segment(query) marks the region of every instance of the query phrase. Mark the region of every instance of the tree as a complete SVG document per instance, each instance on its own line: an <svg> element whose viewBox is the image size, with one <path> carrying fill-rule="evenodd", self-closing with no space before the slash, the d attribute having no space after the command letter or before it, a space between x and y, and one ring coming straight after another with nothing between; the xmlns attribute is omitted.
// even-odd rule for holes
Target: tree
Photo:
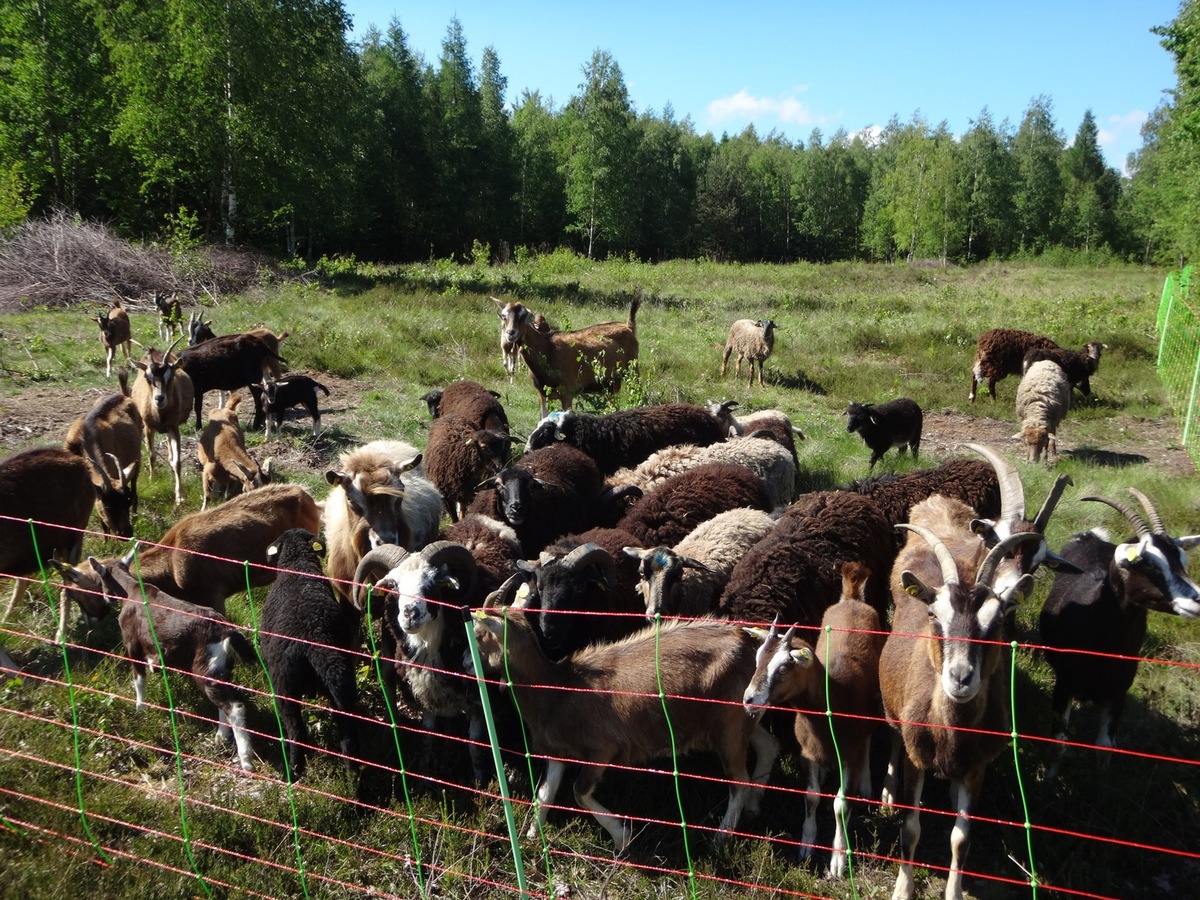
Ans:
<svg viewBox="0 0 1200 900"><path fill-rule="evenodd" d="M966 243L964 250L966 261L983 260L994 254L1007 255L1016 245L1016 210L1013 196L1016 178L1014 161L1007 147L1011 139L1005 123L997 129L985 107L963 137L959 144L963 195L965 203Z"/></svg>
<svg viewBox="0 0 1200 900"><path fill-rule="evenodd" d="M862 164L866 151L859 139L857 143L857 154L845 130L839 130L827 143L823 143L820 131L814 130L804 151L798 159L798 178L794 189L797 231L805 247L798 254L817 261L852 258L858 250L860 225L867 194L869 174Z"/></svg>
<svg viewBox="0 0 1200 900"><path fill-rule="evenodd" d="M548 101L544 101L539 93L526 90L514 109L511 123L515 138L514 156L516 191L516 241L523 246L551 246L561 239L566 222L565 182L556 151L559 135L559 120Z"/></svg>
<svg viewBox="0 0 1200 900"><path fill-rule="evenodd" d="M649 259L666 259L685 253L687 232L691 219L696 186L696 161L689 149L695 136L690 120L677 121L669 104L659 117L650 112L642 115L637 123L638 137L635 191L642 201L641 228L636 247L640 256Z"/></svg>
<svg viewBox="0 0 1200 900"><path fill-rule="evenodd" d="M1040 251L1057 242L1060 235L1060 221L1065 189L1060 163L1064 141L1055 128L1050 98L1039 96L1032 101L1023 118L1013 142L1013 153L1017 168L1017 188L1014 196L1021 249Z"/></svg>

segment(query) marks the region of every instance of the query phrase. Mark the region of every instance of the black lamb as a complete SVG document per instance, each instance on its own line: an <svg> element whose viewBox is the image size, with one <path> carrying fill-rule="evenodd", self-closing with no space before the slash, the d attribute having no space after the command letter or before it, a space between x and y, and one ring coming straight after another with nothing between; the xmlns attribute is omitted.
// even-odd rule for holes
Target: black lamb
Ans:
<svg viewBox="0 0 1200 900"><path fill-rule="evenodd" d="M1027 372L1031 365L1039 361L1053 361L1062 368L1073 388L1077 388L1086 396L1091 394L1089 377L1097 372L1102 350L1107 346L1098 341L1094 340L1087 343L1082 350L1078 351L1067 348L1035 348L1028 351L1023 358L1022 371Z"/></svg>
<svg viewBox="0 0 1200 900"><path fill-rule="evenodd" d="M851 402L845 411L848 418L847 430L852 433L858 431L866 444L872 452L868 469L872 469L890 448L897 447L902 455L906 446L910 450L914 459L918 456L922 427L922 411L914 401L908 398L899 398L882 404L859 403Z"/></svg>

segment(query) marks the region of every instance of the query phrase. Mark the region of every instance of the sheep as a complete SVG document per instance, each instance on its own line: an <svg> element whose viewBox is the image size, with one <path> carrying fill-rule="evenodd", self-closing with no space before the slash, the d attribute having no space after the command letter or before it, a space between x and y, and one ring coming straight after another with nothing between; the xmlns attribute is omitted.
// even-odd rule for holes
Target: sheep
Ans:
<svg viewBox="0 0 1200 900"><path fill-rule="evenodd" d="M1034 533L1012 534L983 555L984 542L968 533L961 543L962 555L956 558L940 535L919 525L897 525L914 533L896 561L892 579L903 587L896 591L892 630L885 642L879 665L879 678L885 714L904 749L905 819L902 834L900 867L893 894L897 900L910 900L914 895L913 859L920 834L920 804L926 771L951 781L950 796L957 813L951 837L951 862L945 889L946 900L962 900L962 867L969 837L970 819L988 763L1006 747L1011 727L1008 720L1007 683L1001 670L1013 610L1032 590L1033 576L1026 574L1001 596L992 584L999 563L1015 545L1039 539ZM885 803L895 796L894 768L890 768ZM963 573L979 563L973 578Z"/></svg>
<svg viewBox="0 0 1200 900"><path fill-rule="evenodd" d="M151 347L143 358L134 365L141 371L133 386L131 396L141 416L147 451L147 462L151 478L154 473L154 450L155 434L162 433L166 436L169 462L174 477L175 505L179 506L183 501L182 490L180 425L186 421L193 401L194 387L191 378L182 368L182 361L171 354L179 338L163 353Z"/></svg>
<svg viewBox="0 0 1200 900"><path fill-rule="evenodd" d="M658 616L698 617L715 612L722 592L734 567L748 551L768 534L776 522L764 512L750 508L737 508L719 514L697 526L672 548L661 546L645 549L627 545L622 549L626 555L638 561L639 586L645 605L646 617L652 621Z"/></svg>
<svg viewBox="0 0 1200 900"><path fill-rule="evenodd" d="M143 709L146 701L146 671L161 667L166 670L190 673L197 687L218 709L218 735L235 743L241 769L246 772L253 772L252 749L246 726L246 698L230 680L236 655L248 663L257 660L253 648L240 629L211 609L184 601L148 583L142 583L123 561L104 563L91 556L89 561L98 578L105 599L112 597L121 602L118 620L126 655L132 667L137 710Z"/></svg>
<svg viewBox="0 0 1200 900"><path fill-rule="evenodd" d="M768 409L752 412L742 416L735 416L732 411L740 405L734 399L720 402L709 400L706 407L718 418L727 436L769 436L789 451L796 469L796 482L794 490L798 492L800 487L800 467L796 442L806 440L802 430L794 425L788 415L780 410Z"/></svg>
<svg viewBox="0 0 1200 900"><path fill-rule="evenodd" d="M704 407L683 403L672 403L648 407L623 410L601 416L596 416L567 412L555 413L543 418L529 436L526 446L527 451L562 443L578 448L593 458L604 476L611 475L621 468L636 466L656 451L677 444L709 445L724 440L726 434L717 418Z"/></svg>
<svg viewBox="0 0 1200 900"><path fill-rule="evenodd" d="M506 461L511 442L510 436L505 432L482 429L466 417L455 413L436 418L430 427L428 440L423 456L426 476L442 495L446 509L452 522L458 522L472 501L477 487L499 471Z"/></svg>
<svg viewBox="0 0 1200 900"><path fill-rule="evenodd" d="M707 463L724 462L740 465L755 473L763 480L771 508L785 506L794 500L796 495L796 469L794 460L785 447L759 430L751 437L735 437L703 447L687 444L675 445L653 453L635 468L619 470L608 479L609 486L635 485L645 494L672 476Z"/></svg>
<svg viewBox="0 0 1200 900"><path fill-rule="evenodd" d="M497 392L485 388L476 382L464 380L451 383L441 390L431 390L420 398L426 403L431 419L436 420L439 416L460 415L472 422L477 428L509 433L509 423Z"/></svg>
<svg viewBox="0 0 1200 900"><path fill-rule="evenodd" d="M722 354L721 377L725 376L728 361L732 353L736 352L735 375L739 377L743 359L748 359L750 372L749 386L753 386L755 366L757 361L759 386L764 386L763 373L763 366L773 351L776 323L770 319L753 320L747 319L738 319L732 325Z"/></svg>
<svg viewBox="0 0 1200 900"><path fill-rule="evenodd" d="M476 562L478 569L479 590L485 595L499 587L506 579L516 571L517 563L522 557L520 542L515 530L507 523L491 517L475 513L469 513L444 531L441 538L466 547Z"/></svg>
<svg viewBox="0 0 1200 900"><path fill-rule="evenodd" d="M352 770L358 767L358 735L354 718L357 708L356 657L360 628L359 616L336 598L320 564L325 546L307 529L288 529L267 550L267 560L280 571L264 600L259 624L260 647L279 716L286 733L288 764L291 778L300 778L305 770L308 733L300 703L301 698L320 695L330 699L342 759Z"/></svg>
<svg viewBox="0 0 1200 900"><path fill-rule="evenodd" d="M1134 538L1115 545L1098 531L1077 534L1061 549L1061 555L1077 567L1077 572L1059 571L1040 613L1039 626L1045 655L1055 674L1052 704L1059 741L1065 739L1073 699L1099 704L1102 714L1096 747L1113 748L1127 693L1135 677L1147 625L1148 609L1193 618L1200 616L1200 586L1188 575L1186 551L1200 544L1200 535L1171 537L1150 500L1140 490L1129 489L1144 508L1150 524L1124 503L1104 497L1088 496L1081 499L1106 504L1121 513L1137 532ZM1047 777L1057 772L1057 761Z"/></svg>
<svg viewBox="0 0 1200 900"><path fill-rule="evenodd" d="M287 332L276 335L265 329L258 329L245 333L219 336L187 348L180 353L179 363L192 380L194 387L193 405L196 429L201 430L201 415L204 394L210 390L231 391L249 387L269 376L279 380L282 376L281 363L286 362L279 355L279 342L287 336Z"/></svg>
<svg viewBox="0 0 1200 900"><path fill-rule="evenodd" d="M20 451L0 460L0 577L14 578L13 589L1 621L7 622L28 579L21 577L36 572L44 574L47 561L56 556L76 563L81 559L84 534L95 500L91 470L87 462L66 450L54 447L40 447ZM64 638L69 600L65 591L61 597L55 641L61 644Z"/></svg>
<svg viewBox="0 0 1200 900"><path fill-rule="evenodd" d="M1065 348L1034 348L1026 353L1022 362L1022 373L1027 372L1032 365L1040 361L1053 361L1062 368L1073 388L1078 387L1085 396L1090 395L1090 376L1095 374L1098 369L1102 349L1108 349L1106 345L1097 340L1087 342L1081 352Z"/></svg>
<svg viewBox="0 0 1200 900"><path fill-rule="evenodd" d="M1057 445L1056 432L1070 407L1071 385L1066 375L1058 364L1047 360L1033 363L1021 380L1016 397L1016 412L1021 428L1019 435L1024 438L1027 448L1027 462L1043 461L1050 462L1052 457L1057 457Z"/></svg>
<svg viewBox="0 0 1200 900"><path fill-rule="evenodd" d="M264 428L266 440L270 438L273 425L276 433L281 435L284 411L302 404L312 418L312 434L314 438L320 436L322 426L317 391L321 391L327 396L331 395L328 388L307 375L289 374L280 381L267 377L261 383L248 385L256 407L252 428Z"/></svg>
<svg viewBox="0 0 1200 900"><path fill-rule="evenodd" d="M333 486L324 503L325 533L329 549L328 572L340 596L349 598L351 579L360 559L373 545L395 544L409 550L417 550L435 539L444 501L420 469L422 455L412 446L400 441L375 441L339 455L339 468L325 472L326 482Z"/></svg>
<svg viewBox="0 0 1200 900"><path fill-rule="evenodd" d="M183 334L182 312L181 305L177 295L173 293L169 294L165 292L156 290L152 293L153 302L160 315L159 328L159 336L164 342L169 341L176 332Z"/></svg>
<svg viewBox="0 0 1200 900"><path fill-rule="evenodd" d="M268 485L208 510L184 516L156 542L138 553L139 572L143 580L179 599L225 613L225 599L250 587L269 585L275 578L275 570L265 565L267 548L287 529L299 527L315 533L320 524L320 513L312 496L300 485ZM95 623L107 613L107 607L96 598L100 590L99 575L86 563L78 568L55 558L51 562L67 582L65 594L78 603L90 623ZM101 561L108 567L120 561L121 557Z"/></svg>
<svg viewBox="0 0 1200 900"><path fill-rule="evenodd" d="M96 507L103 527L110 534L128 539L133 533L131 515L137 508L137 480L140 468L143 425L140 411L130 395L125 371L118 374L121 390L102 397L87 414L76 419L69 427L63 448L87 460L91 467L96 494Z"/></svg>
<svg viewBox="0 0 1200 900"><path fill-rule="evenodd" d="M747 507L768 511L771 507L763 480L745 467L728 463L709 463L674 476L636 502L615 526L626 530L638 537L640 546L675 545L701 523L726 510Z"/></svg>
<svg viewBox="0 0 1200 900"><path fill-rule="evenodd" d="M1011 329L997 328L985 332L979 336L974 357L970 391L968 399L974 403L978 384L986 378L988 385L988 391L992 401L996 399L995 384L1009 375L1021 375L1024 356L1032 349L1057 348L1057 344L1050 338L1030 332Z"/></svg>
<svg viewBox="0 0 1200 900"><path fill-rule="evenodd" d="M741 708L742 689L753 671L753 649L748 637L729 624L708 620L647 628L617 643L592 645L559 662L551 662L542 651L527 620L520 611L484 609L473 622L484 674L506 676L521 710L533 752L547 759L547 770L537 788L537 815L529 830L530 839L536 838L556 797L568 761L580 761L584 766L573 784L576 801L590 812L612 837L617 855L625 850L633 836L631 828L594 798L594 791L609 765L643 765L659 757L710 749L718 754L729 788L729 801L717 839L735 830L743 808L756 813L762 789L778 754L779 743ZM747 749L752 746L756 757L753 773L747 770Z"/></svg>
<svg viewBox="0 0 1200 900"><path fill-rule="evenodd" d="M208 423L200 436L197 447L197 456L203 469L202 476L203 499L201 510L206 509L209 501L219 489L223 496L228 496L230 490L236 486L243 493L262 486L271 481L271 460L267 459L261 467L248 453L236 411L242 396L234 392L224 406L211 412Z"/></svg>
<svg viewBox="0 0 1200 900"><path fill-rule="evenodd" d="M901 456L908 447L915 461L918 457L923 421L922 411L914 401L908 398L899 398L882 404L858 403L852 401L844 412L848 417L847 432L859 432L868 448L872 451L868 468L869 472L890 448L897 447Z"/></svg>
<svg viewBox="0 0 1200 900"><path fill-rule="evenodd" d="M775 625L766 633L757 628L750 631L763 640L756 657L756 670L742 698L748 715L762 715L763 707L785 705L796 710L793 729L809 771L805 816L800 845L800 860L810 858L817 835L816 815L820 800L821 783L829 769L841 767L840 787L833 803L835 827L829 871L832 877L843 878L847 867L845 826L848 818L846 795L853 790L860 797L871 796L869 761L871 737L880 714L879 661L885 637L877 611L863 601L863 586L871 571L855 562L842 565L842 594L838 602L824 610L820 630L813 639L816 653L808 642L794 637L794 625L780 636Z"/></svg>
<svg viewBox="0 0 1200 900"><path fill-rule="evenodd" d="M111 377L113 361L118 348L123 348L127 361L131 361L131 332L129 316L119 300L114 300L107 311L101 310L96 317L100 330L100 340L105 352L106 377Z"/></svg>
<svg viewBox="0 0 1200 900"><path fill-rule="evenodd" d="M570 410L575 394L593 392L617 392L620 388L625 370L636 365L639 349L636 328L636 315L641 299L635 297L631 304L626 323L611 322L565 332L535 326L533 312L521 304L496 302L501 323L501 342L517 348L530 371L532 381L539 398L539 418L544 419L548 413L548 401L557 399L565 410Z"/></svg>

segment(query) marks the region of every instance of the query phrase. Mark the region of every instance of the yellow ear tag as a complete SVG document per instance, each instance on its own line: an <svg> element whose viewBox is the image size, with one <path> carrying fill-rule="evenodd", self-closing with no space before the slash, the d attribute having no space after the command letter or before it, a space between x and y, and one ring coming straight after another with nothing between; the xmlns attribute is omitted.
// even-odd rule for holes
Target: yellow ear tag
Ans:
<svg viewBox="0 0 1200 900"><path fill-rule="evenodd" d="M912 596L916 597L919 591L918 587L914 584L915 585L910 585L904 588L905 592Z"/></svg>
<svg viewBox="0 0 1200 900"><path fill-rule="evenodd" d="M813 660L813 655L812 650L806 647L801 649L801 654L803 658L810 662Z"/></svg>
<svg viewBox="0 0 1200 900"><path fill-rule="evenodd" d="M472 442L472 438L469 437L464 440L464 444L469 446Z"/></svg>
<svg viewBox="0 0 1200 900"><path fill-rule="evenodd" d="M525 581L518 589L515 596L519 600L524 600L529 597L530 593L529 583Z"/></svg>
<svg viewBox="0 0 1200 900"><path fill-rule="evenodd" d="M1127 549L1126 557L1127 555L1127 561L1132 563L1136 561L1138 557L1137 547L1130 546Z"/></svg>
<svg viewBox="0 0 1200 900"><path fill-rule="evenodd" d="M313 542L312 548L315 552L320 553L324 552L324 546L319 542Z"/></svg>
<svg viewBox="0 0 1200 900"><path fill-rule="evenodd" d="M477 609L472 612L473 617L480 620L484 620L488 618L488 611L483 609Z"/></svg>

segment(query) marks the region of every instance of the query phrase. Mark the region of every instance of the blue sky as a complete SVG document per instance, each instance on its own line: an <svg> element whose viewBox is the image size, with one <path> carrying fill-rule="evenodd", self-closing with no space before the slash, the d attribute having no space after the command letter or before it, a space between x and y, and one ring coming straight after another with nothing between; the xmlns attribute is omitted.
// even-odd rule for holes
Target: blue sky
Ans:
<svg viewBox="0 0 1200 900"><path fill-rule="evenodd" d="M761 136L773 130L805 142L814 127L829 135L841 127L852 133L885 124L894 114L909 122L917 111L933 126L944 120L960 136L986 106L997 124L1007 118L1015 129L1034 96L1049 96L1057 126L1070 141L1089 107L1100 130L1100 143L1109 164L1121 170L1127 154L1141 146L1139 127L1175 82L1172 59L1149 28L1169 23L1178 14L1178 0L1008 0L989 3L959 2L717 2L662 3L615 1L585 3L543 0L459 0L455 3L404 3L397 0L344 0L357 40L370 23L384 29L394 16L407 34L410 48L435 65L451 18L459 18L476 71L485 46L497 50L510 104L526 89L539 91L560 107L580 88L582 69L596 49L607 50L619 64L636 111L661 111L669 102L679 119L689 115L698 132L737 134L752 122Z"/></svg>

